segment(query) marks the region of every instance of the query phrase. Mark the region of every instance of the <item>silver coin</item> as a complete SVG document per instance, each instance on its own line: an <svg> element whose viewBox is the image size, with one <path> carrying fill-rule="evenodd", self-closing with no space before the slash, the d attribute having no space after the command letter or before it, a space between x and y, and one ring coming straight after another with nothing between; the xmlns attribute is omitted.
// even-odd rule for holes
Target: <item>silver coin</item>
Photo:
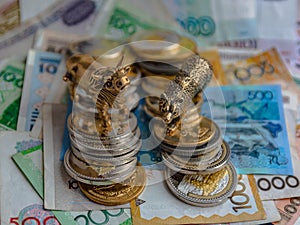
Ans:
<svg viewBox="0 0 300 225"><path fill-rule="evenodd" d="M237 174L235 168L230 161L223 169L211 174L199 175L188 175L174 172L170 168L166 168L165 175L167 185L172 193L178 198L188 204L203 207L208 207L217 205L221 204L227 200L232 194L235 190L237 185Z"/></svg>
<svg viewBox="0 0 300 225"><path fill-rule="evenodd" d="M127 158L132 157L136 155L140 149L142 144L140 140L137 143L129 148L125 149L119 149L119 150L116 148L112 150L103 149L102 151L90 149L84 148L86 147L81 146L77 143L71 143L71 150L77 153L74 154L80 155L79 154L83 156L84 157L90 157L94 158L105 159L108 161L120 160L124 160Z"/></svg>
<svg viewBox="0 0 300 225"><path fill-rule="evenodd" d="M79 118L77 119L76 115L74 115L70 114L68 118L67 124L69 132L75 136L75 137L88 139L89 140L93 140L100 141L103 143L107 143L117 141L119 140L128 138L128 136L132 136L132 132L133 133L136 131L137 127L137 120L134 114L130 112L129 119L123 124L127 128L123 130L121 134L118 134L118 132L113 130L109 136L105 137L100 136L100 134L96 131L89 132L88 128L89 124L85 125L83 125L85 121L84 120L84 119ZM94 121L90 121L90 126L94 126L95 127Z"/></svg>
<svg viewBox="0 0 300 225"><path fill-rule="evenodd" d="M95 176L95 177L84 174L84 171L80 168L73 168L70 158L73 155L70 150L68 150L65 155L64 160L64 166L66 170L67 173L74 179L78 181L86 184L97 185L108 185L116 183L119 183L129 178L135 171L136 166L131 166L123 168L122 174L119 170L118 172L111 175L106 174L106 177L105 175Z"/></svg>
<svg viewBox="0 0 300 225"><path fill-rule="evenodd" d="M162 152L162 155L163 161L167 167L168 167L175 171L178 171L184 174L206 174L215 172L222 169L228 162L230 159L230 153L231 153L230 149L228 145L224 140L221 147L221 149L215 157L210 160L206 161L200 160L197 162L198 161L194 161L190 162L188 158L184 158L176 157L171 154L165 153L167 152Z"/></svg>

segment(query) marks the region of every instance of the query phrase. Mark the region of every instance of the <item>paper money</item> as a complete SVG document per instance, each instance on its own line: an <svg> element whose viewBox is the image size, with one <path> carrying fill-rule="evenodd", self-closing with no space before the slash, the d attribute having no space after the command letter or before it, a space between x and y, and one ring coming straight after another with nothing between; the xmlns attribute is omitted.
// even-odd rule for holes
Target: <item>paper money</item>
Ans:
<svg viewBox="0 0 300 225"><path fill-rule="evenodd" d="M58 68L60 63L62 59L62 55L54 53L38 51L36 50L30 50L27 58L25 76L19 114L18 118L17 131L31 131L33 127L35 122L38 117L40 109L43 103L47 98L52 84L56 76L61 76L62 78L63 74L58 74Z"/></svg>
<svg viewBox="0 0 300 225"><path fill-rule="evenodd" d="M281 1L275 1L263 0L257 2L257 13L258 37L263 38L275 39L279 39L296 40L296 33L297 17L299 12L297 5L298 5L297 0ZM287 18L287 11L289 16Z"/></svg>
<svg viewBox="0 0 300 225"><path fill-rule="evenodd" d="M293 170L285 121L282 104L282 99L281 90L279 85L267 85L253 86L224 86L220 87L222 92L221 96L217 92L215 87L208 87L205 91L206 98L202 106L202 114L213 119L222 129L225 141L229 144L231 151L231 159L240 174L293 174Z"/></svg>
<svg viewBox="0 0 300 225"><path fill-rule="evenodd" d="M297 139L295 135L296 133L296 129L295 125L297 120L297 114L294 107L298 105L294 103L292 108L288 102L284 101L284 110L285 118L288 134L293 165L294 174L289 176L282 176L276 175L272 176L262 175L255 175L257 186L259 190L260 195L262 199L278 199L285 198L296 197L300 195L299 183L300 177L300 167L299 163L300 156L299 152L300 141L298 137Z"/></svg>
<svg viewBox="0 0 300 225"><path fill-rule="evenodd" d="M277 225L282 224L289 225L294 225L297 220L300 216L300 197L294 197L294 198L278 200L275 200L276 206L277 207L279 211L281 216L281 219L278 223L272 223Z"/></svg>
<svg viewBox="0 0 300 225"><path fill-rule="evenodd" d="M37 32L34 45L34 49L39 49L37 50L52 52L58 53L63 55L67 53L69 45L73 42L78 42L76 41L84 40L89 38L89 36L84 37L84 35L76 36L78 35L66 35L66 33L62 32L55 31L49 30L41 30Z"/></svg>
<svg viewBox="0 0 300 225"><path fill-rule="evenodd" d="M262 220L250 221L243 222L229 223L232 225L253 225L271 223L277 221L279 221L281 218L277 208L273 200L268 200L266 201L262 201L263 207L266 213L266 219Z"/></svg>
<svg viewBox="0 0 300 225"><path fill-rule="evenodd" d="M49 7L52 7L50 6L58 0L50 0L42 2L41 2L38 0L19 0L21 22L24 22L29 19L36 16L40 13L45 10Z"/></svg>
<svg viewBox="0 0 300 225"><path fill-rule="evenodd" d="M1 151L0 166L1 188L0 192L1 206L1 224L13 224L13 221L18 221L18 217L20 217L22 212L26 211L30 206L35 206L42 205L42 201L32 188L25 178L14 163L11 158L12 155L16 153L37 145L42 143L38 140L31 138L28 133L21 133L13 131L4 131L0 133L0 141Z"/></svg>
<svg viewBox="0 0 300 225"><path fill-rule="evenodd" d="M245 60L260 53L262 51L258 49L252 49L254 48L248 49L239 48L229 47L218 47L218 51L220 56L222 65L226 66L225 65L233 63L237 61ZM222 79L225 79L225 75L224 78Z"/></svg>
<svg viewBox="0 0 300 225"><path fill-rule="evenodd" d="M204 208L188 205L178 199L173 195L170 192L164 183L163 171L155 170L147 170L147 185L143 193L139 196L139 200L131 202L131 213L134 224L176 224L217 223L235 222L239 221L256 220L265 218L265 214L255 186L253 177L244 175L239 177L239 182L237 188L232 197L222 204L217 206Z"/></svg>
<svg viewBox="0 0 300 225"><path fill-rule="evenodd" d="M44 205L46 209L64 210L69 211L92 210L99 210L121 208L129 208L129 204L113 207L109 207L97 204L90 201L83 195L79 189L78 183L67 174L64 168L63 161L60 161L60 155L64 130L64 125L67 105L57 104L49 104L45 103L43 107L43 131L44 139L43 137L44 155L44 176L45 194Z"/></svg>
<svg viewBox="0 0 300 225"><path fill-rule="evenodd" d="M0 16L1 20L0 25L0 35L1 35L14 28L18 26L20 23L19 3L18 0L5 0L7 1L2 1L0 7Z"/></svg>
<svg viewBox="0 0 300 225"><path fill-rule="evenodd" d="M109 20L105 23L104 21L99 27L98 35L107 37L113 40L127 41L130 37L138 32L140 32L151 29L160 28L175 30L175 31L180 32L180 26L178 26L169 15L168 11L160 1L156 1L154 2L150 1L127 0L123 1L116 1L111 10L109 10Z"/></svg>
<svg viewBox="0 0 300 225"><path fill-rule="evenodd" d="M276 47L276 48L280 53L281 57L287 61L295 58L297 54L297 48L296 50L297 40L272 39L258 38L254 38L252 39L235 40L231 41L226 41L216 44L220 47L225 47L241 49L248 49L252 50L256 49L258 51L266 51L272 48Z"/></svg>
<svg viewBox="0 0 300 225"><path fill-rule="evenodd" d="M57 66L57 71L50 88L46 98L44 101L44 103L66 104L67 102L68 96L69 94L67 90L67 83L62 81L62 76L66 73L66 69L65 58L62 58L58 67ZM31 136L36 138L43 139L42 126L43 125L42 118L42 113L40 110L38 116L36 119L32 128L31 132Z"/></svg>
<svg viewBox="0 0 300 225"><path fill-rule="evenodd" d="M64 1L58 1L46 10L23 23L20 27L8 32L1 37L0 44L0 58L4 58L13 55L17 55L25 57L28 50L32 47L35 34L39 29L51 29L51 30L64 32L68 35L74 35L78 36L83 35L91 35L95 33L102 22L106 20L107 15L105 10L111 5L113 1L91 0L85 1L68 0Z"/></svg>
<svg viewBox="0 0 300 225"><path fill-rule="evenodd" d="M121 224L131 221L130 210L128 209L120 209L116 210L90 211L73 212L55 211L51 212L61 224L66 224L70 225L74 224L84 225L88 223L92 223L93 221L97 221L97 223L110 225ZM41 198L44 199L44 192L43 169L43 153L42 146L40 145L33 148L28 149L25 151L13 155L13 159L20 169L23 172L30 183ZM44 211L49 213L50 215L51 211ZM40 220L42 218L36 217ZM44 220L47 220L47 216ZM44 221L40 221L41 223Z"/></svg>
<svg viewBox="0 0 300 225"><path fill-rule="evenodd" d="M200 1L168 0L164 0L165 6L170 12L177 23L184 28L186 32L197 38L199 46L210 45L222 41L257 37L256 5L256 1L249 1L245 2L240 0L231 1L230 3L227 1L215 1L207 0L199 2Z"/></svg>
<svg viewBox="0 0 300 225"><path fill-rule="evenodd" d="M2 67L1 65L0 78L0 93L1 97L0 106L0 130L16 130L21 97L23 84L24 75L24 71L25 65L20 62L10 60L6 61Z"/></svg>

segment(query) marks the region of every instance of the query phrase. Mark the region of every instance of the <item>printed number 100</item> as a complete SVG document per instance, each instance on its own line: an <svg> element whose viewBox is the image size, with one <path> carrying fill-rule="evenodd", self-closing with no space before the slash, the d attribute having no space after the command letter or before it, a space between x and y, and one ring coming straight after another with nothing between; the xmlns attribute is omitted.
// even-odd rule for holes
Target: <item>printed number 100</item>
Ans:
<svg viewBox="0 0 300 225"><path fill-rule="evenodd" d="M237 187L241 187L241 188L233 192L232 196L230 198L230 202L231 200L232 204L237 205L237 206L232 207L235 212L238 212L238 210L243 209L247 209L252 207L251 205L247 205L249 202L249 196L245 193L243 192L247 189L246 188L245 184L241 182L242 177L243 176L239 175L238 180L239 180L237 186Z"/></svg>

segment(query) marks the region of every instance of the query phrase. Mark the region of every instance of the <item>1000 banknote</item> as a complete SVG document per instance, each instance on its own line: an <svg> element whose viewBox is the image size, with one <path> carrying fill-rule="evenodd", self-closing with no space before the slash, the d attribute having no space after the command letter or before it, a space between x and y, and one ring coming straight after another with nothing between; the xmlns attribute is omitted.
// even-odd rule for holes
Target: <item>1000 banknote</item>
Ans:
<svg viewBox="0 0 300 225"><path fill-rule="evenodd" d="M134 224L152 224L191 224L236 222L264 219L265 215L264 209L256 188L254 178L246 175L240 176L236 190L230 198L222 204L216 206L202 208L204 207L191 206L176 198L168 189L164 183L164 178L163 171L157 170L147 170L147 185L143 193L139 197L139 201L131 201L131 213Z"/></svg>
<svg viewBox="0 0 300 225"><path fill-rule="evenodd" d="M229 144L231 151L231 159L240 174L293 174L293 170L288 138L283 110L283 103L280 85L263 85L259 86L253 85L249 86L221 86L221 94L215 90L217 87L208 87L205 91L205 99L202 108L202 114L213 119L222 129L225 141Z"/></svg>

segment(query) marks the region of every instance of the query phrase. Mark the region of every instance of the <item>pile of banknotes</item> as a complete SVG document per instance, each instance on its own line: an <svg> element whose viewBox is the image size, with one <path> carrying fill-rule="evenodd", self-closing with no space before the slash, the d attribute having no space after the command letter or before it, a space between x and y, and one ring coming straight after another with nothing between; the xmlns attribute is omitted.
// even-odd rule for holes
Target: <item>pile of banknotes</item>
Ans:
<svg viewBox="0 0 300 225"><path fill-rule="evenodd" d="M47 7L39 14L32 16L23 10L30 8L25 1L7 0L0 3L0 147L0 224L145 224L300 224L300 106L300 0L273 1L267 0L235 1L215 0L194 1L174 0L148 1L128 0L121 1L83 0L49 1ZM63 81L68 57L77 53L85 53L97 57L103 65L115 67L122 58L123 63L134 63L134 69L129 75L131 83L125 95L125 101L132 114L132 123L136 130L136 136L141 136L139 151L134 154L134 163L138 162L146 170L146 184L144 190L137 198L129 203L113 206L102 205L88 199L80 190L78 179L64 168L64 159L70 148L77 149L70 137L83 135L68 118L74 109L69 92L68 83ZM183 61L192 54L198 54L209 61L213 68L214 76L202 94L196 95L187 122L199 121L192 116L196 114L206 118L203 122L214 124L219 134L216 143L225 151L230 151L230 156L223 166L230 172L234 166L237 174L236 188L218 205L188 204L177 196L188 196L178 190L184 190L184 177L174 176L167 181L165 175L179 168L171 168L183 154L172 154L169 143L163 138L158 145L154 117L159 117L159 97L180 68ZM210 157L207 152L196 157ZM116 160L115 165L122 167L123 163ZM150 40L163 41L164 45L158 44ZM214 186L214 179L206 179ZM143 40L148 40L148 45L141 44ZM89 143L93 143L93 137L89 136ZM114 178L118 179L118 174L111 174Z"/></svg>

